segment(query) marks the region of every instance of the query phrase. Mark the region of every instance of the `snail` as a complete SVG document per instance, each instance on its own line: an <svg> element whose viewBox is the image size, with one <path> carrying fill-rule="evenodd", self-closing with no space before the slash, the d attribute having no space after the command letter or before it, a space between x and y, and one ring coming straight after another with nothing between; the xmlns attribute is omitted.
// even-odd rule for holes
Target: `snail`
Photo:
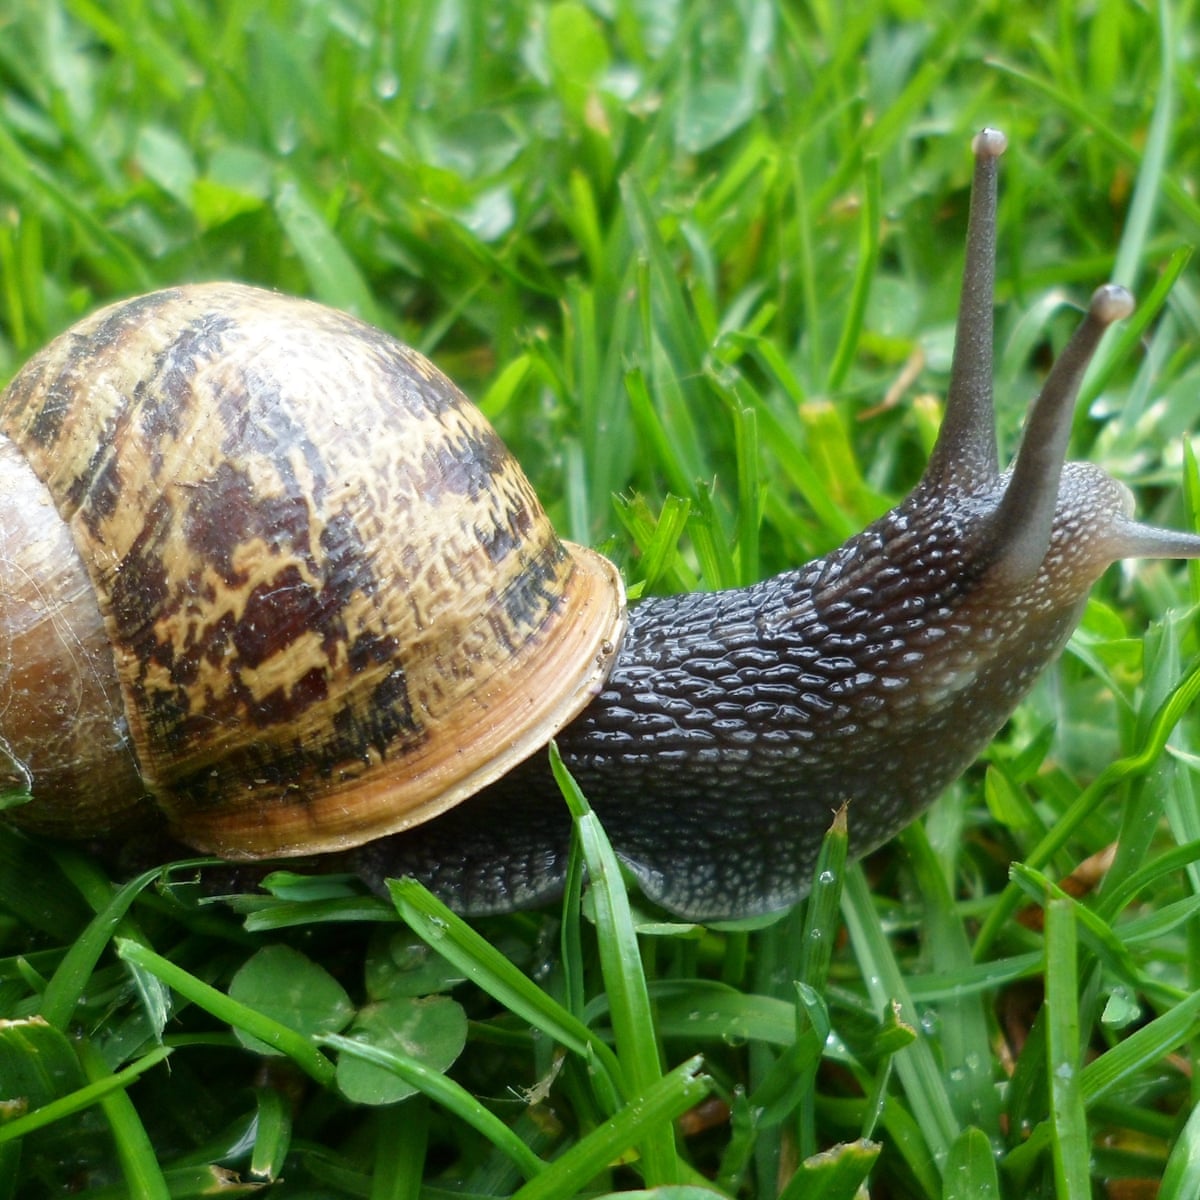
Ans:
<svg viewBox="0 0 1200 1200"><path fill-rule="evenodd" d="M526 479L479 411L423 357L352 316L235 283L182 286L119 303L81 321L31 360L0 398L0 671L0 784L29 794L9 819L43 833L119 836L162 814L182 842L234 861L329 853L377 887L390 875L415 874L467 913L501 911L542 902L562 888L570 826L542 750L552 737L645 895L683 918L716 919L771 912L802 896L833 811L848 803L852 851L862 853L894 835L971 763L1072 633L1092 584L1113 561L1132 556L1200 557L1200 538L1133 522L1129 491L1091 464L1063 463L1078 384L1106 326L1133 310L1125 288L1101 286L1033 406L1015 463L1002 473L997 461L991 383L996 181L1003 134L977 134L962 297L945 419L922 480L903 502L826 557L744 589L645 599L627 611L619 572L598 554L557 538Z"/></svg>

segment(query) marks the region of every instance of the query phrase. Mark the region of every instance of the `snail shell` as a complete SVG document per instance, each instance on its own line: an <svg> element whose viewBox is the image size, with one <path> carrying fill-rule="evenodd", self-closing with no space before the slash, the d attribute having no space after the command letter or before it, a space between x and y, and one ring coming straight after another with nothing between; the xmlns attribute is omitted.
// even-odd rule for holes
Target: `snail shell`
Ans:
<svg viewBox="0 0 1200 1200"><path fill-rule="evenodd" d="M597 553L559 540L525 477L479 411L422 356L358 320L318 305L235 284L209 284L158 292L101 310L54 341L22 370L0 400L0 490L8 499L2 531L4 671L0 691L7 783L32 787L33 800L15 816L35 829L85 835L135 817L127 806L152 792L182 841L232 859L336 850L427 819L493 780L550 739L599 690L625 626L624 597L618 571Z"/></svg>

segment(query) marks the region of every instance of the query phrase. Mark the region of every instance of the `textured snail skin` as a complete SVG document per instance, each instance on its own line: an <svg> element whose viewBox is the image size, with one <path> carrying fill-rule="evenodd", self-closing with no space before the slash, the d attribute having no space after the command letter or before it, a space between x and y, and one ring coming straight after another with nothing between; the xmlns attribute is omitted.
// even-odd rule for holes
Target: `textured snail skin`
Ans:
<svg viewBox="0 0 1200 1200"><path fill-rule="evenodd" d="M682 917L713 920L769 912L791 904L806 891L820 842L840 804L848 802L852 853L863 853L893 836L971 763L1068 638L1081 612L1088 586L1107 563L1105 551L1087 539L1087 525L1125 507L1119 486L1085 464L1075 464L1064 480L1058 523L1043 568L1018 592L990 573L984 530L996 497L961 494L933 505L925 489L825 558L747 589L648 600L633 608L628 633L605 690L557 739L559 750L645 894ZM564 805L541 755L463 805L402 837L373 842L352 853L357 871L378 884L388 875L414 874L466 911L487 912L534 904L557 894L565 871L569 832Z"/></svg>

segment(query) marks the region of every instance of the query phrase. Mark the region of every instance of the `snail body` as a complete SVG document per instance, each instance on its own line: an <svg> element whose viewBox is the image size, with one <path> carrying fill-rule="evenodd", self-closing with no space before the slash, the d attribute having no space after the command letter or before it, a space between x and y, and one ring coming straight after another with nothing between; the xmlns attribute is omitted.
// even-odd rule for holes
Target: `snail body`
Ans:
<svg viewBox="0 0 1200 1200"><path fill-rule="evenodd" d="M145 820L150 794L184 842L232 859L336 852L370 882L415 873L466 912L501 911L546 900L562 886L570 826L540 748L552 737L647 895L678 915L705 920L774 911L802 895L831 812L846 803L856 853L892 837L971 762L1071 634L1092 583L1112 561L1134 556L1200 557L1200 538L1132 522L1128 491L1092 465L1063 463L1077 385L1105 327L1132 309L1124 288L1103 286L1034 405L1018 459L1002 474L995 447L991 362L996 166L1004 138L988 129L978 136L966 269L946 419L924 477L906 500L827 557L745 589L643 600L627 615L616 568L555 536L525 479L479 413L425 359L350 316L238 285L202 285L155 293L105 310L60 337L20 373L0 400L0 494L23 493L19 515L0 517L8 672L0 687L0 735L12 783L32 796L13 816L33 828L84 835Z"/></svg>

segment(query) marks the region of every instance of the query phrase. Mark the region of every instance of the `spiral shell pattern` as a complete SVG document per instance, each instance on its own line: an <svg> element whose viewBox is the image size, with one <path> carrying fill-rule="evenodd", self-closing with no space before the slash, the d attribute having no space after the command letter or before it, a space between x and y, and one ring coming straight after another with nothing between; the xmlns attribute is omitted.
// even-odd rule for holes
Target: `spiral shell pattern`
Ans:
<svg viewBox="0 0 1200 1200"><path fill-rule="evenodd" d="M559 541L529 483L483 415L424 357L368 324L323 306L235 284L206 284L153 293L105 309L66 332L30 362L0 399L0 431L19 447L71 534L107 630L140 774L185 842L227 857L262 857L337 849L408 827L448 808L545 744L600 689L624 630L624 595L616 568L591 551Z"/></svg>

